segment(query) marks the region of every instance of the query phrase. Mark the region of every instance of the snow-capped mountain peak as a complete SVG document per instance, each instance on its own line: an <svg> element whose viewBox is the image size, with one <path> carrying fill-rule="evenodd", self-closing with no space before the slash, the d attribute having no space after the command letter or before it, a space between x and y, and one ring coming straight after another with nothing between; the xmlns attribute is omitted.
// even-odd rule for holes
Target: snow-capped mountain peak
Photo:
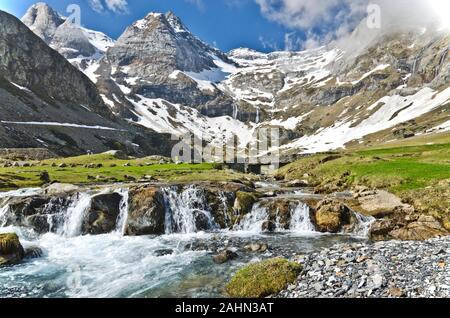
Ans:
<svg viewBox="0 0 450 318"><path fill-rule="evenodd" d="M21 20L27 26L37 35L42 38L45 42L77 66L83 69L83 65L101 57L109 47L114 46L114 40L101 32L91 30L74 24L68 19L58 13L45 3L41 2L33 5L29 8Z"/></svg>

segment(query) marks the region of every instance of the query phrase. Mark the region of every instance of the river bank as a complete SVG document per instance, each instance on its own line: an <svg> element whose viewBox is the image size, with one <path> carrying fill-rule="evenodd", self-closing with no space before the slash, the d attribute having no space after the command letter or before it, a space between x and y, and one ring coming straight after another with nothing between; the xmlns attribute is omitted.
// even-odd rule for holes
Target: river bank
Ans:
<svg viewBox="0 0 450 318"><path fill-rule="evenodd" d="M354 212L341 202L353 201L355 196L368 199L361 194L339 193L324 196L310 193L306 188L284 188L278 183L258 182L255 189L236 183L146 184L122 184L85 187L54 185L48 188L25 189L1 194L0 200L2 204L0 233L17 233L24 247L25 254L36 251L16 265L0 268L1 297L228 297L224 287L239 269L249 264L276 257L297 261L304 267L296 284L289 287L278 297L389 297L388 292L399 296L416 297L433 296L433 288L428 291L423 284L435 286L434 295L447 297L449 239L420 242L395 242L371 243L369 237L376 220ZM335 215L339 221L336 228Z"/></svg>
<svg viewBox="0 0 450 318"><path fill-rule="evenodd" d="M403 242L399 241L379 242L372 244L359 243L349 244L337 244L330 248L325 248L320 251L298 257L296 261L303 266L302 272L295 283L290 285L283 291L279 293L276 297L289 298L313 298L317 297L334 298L358 298L363 297L384 298L389 297L398 298L402 297L415 298L450 298L450 236L421 242Z"/></svg>

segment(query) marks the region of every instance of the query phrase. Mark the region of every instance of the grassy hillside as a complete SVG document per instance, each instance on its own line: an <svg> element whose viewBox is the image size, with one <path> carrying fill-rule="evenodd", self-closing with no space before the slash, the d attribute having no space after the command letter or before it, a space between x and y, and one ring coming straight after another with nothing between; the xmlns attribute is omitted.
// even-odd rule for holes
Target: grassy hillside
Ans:
<svg viewBox="0 0 450 318"><path fill-rule="evenodd" d="M351 151L329 154L318 154L302 159L280 169L277 177L288 180L306 179L320 192L329 192L352 189L358 186L365 186L372 188L385 189L398 195L406 202L411 203L422 212L433 214L440 217L447 217L450 213L450 142L434 144L412 144L409 140L405 144L387 145L379 148Z"/></svg>
<svg viewBox="0 0 450 318"><path fill-rule="evenodd" d="M55 182L81 184L87 184L107 182L122 182L142 179L145 176L150 176L158 180L183 182L196 181L224 181L240 179L245 176L228 170L222 170L220 165L208 163L196 164L177 164L171 163L163 164L159 164L159 160L147 158L128 160L117 159L113 155L105 154L97 154L99 155L84 156L56 159L43 161L39 162L35 161L26 161L33 166L29 167L3 167L4 163L0 163L0 190L4 190L25 187L38 187L44 183L40 179L40 175L45 171L49 173L50 180Z"/></svg>

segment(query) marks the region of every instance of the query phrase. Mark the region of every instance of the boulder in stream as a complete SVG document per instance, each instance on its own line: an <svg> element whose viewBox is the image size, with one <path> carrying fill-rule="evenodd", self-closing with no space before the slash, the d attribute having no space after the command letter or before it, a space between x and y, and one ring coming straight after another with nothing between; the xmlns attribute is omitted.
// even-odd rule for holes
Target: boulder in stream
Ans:
<svg viewBox="0 0 450 318"><path fill-rule="evenodd" d="M160 188L149 186L143 186L130 189L129 196L129 207L128 218L125 227L125 235L131 236L148 235L161 235L165 233L165 212L164 197Z"/></svg>
<svg viewBox="0 0 450 318"><path fill-rule="evenodd" d="M336 233L341 231L345 225L349 225L351 222L351 210L344 204L337 200L330 199L327 199L320 201L316 208L315 217L315 221L317 230L321 232Z"/></svg>
<svg viewBox="0 0 450 318"><path fill-rule="evenodd" d="M238 258L238 254L231 250L227 249L222 251L213 257L213 261L217 264L222 264L234 259Z"/></svg>
<svg viewBox="0 0 450 318"><path fill-rule="evenodd" d="M116 228L117 222L120 212L120 205L123 197L118 193L110 193L108 194L102 194L92 197L91 201L91 205L87 212L83 221L82 229L82 233L94 235L110 233Z"/></svg>
<svg viewBox="0 0 450 318"><path fill-rule="evenodd" d="M7 233L5 234L0 234L0 266L11 265L17 264L17 263L21 262L25 255L25 252L16 233Z"/></svg>

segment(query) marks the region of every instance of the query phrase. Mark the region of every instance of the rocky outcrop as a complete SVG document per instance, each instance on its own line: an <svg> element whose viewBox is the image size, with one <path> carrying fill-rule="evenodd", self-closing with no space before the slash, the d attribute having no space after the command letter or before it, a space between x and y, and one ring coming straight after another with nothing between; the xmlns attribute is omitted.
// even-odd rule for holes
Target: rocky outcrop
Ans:
<svg viewBox="0 0 450 318"><path fill-rule="evenodd" d="M394 239L405 240L417 240L421 241L433 238L442 237L449 235L449 232L445 230L441 224L435 219L431 216L427 216L423 215L417 221L409 223L407 226L402 228L393 230L388 235Z"/></svg>
<svg viewBox="0 0 450 318"><path fill-rule="evenodd" d="M130 236L145 235L160 235L165 233L165 209L163 193L160 188L149 186L145 186L130 190L129 197L129 206L128 219L125 228L125 234Z"/></svg>
<svg viewBox="0 0 450 318"><path fill-rule="evenodd" d="M114 41L103 33L86 29L74 24L72 21L62 16L45 3L37 3L29 8L21 20L27 26L38 36L67 59L80 59L84 58L88 62L99 58L105 52L107 48L113 45ZM77 66L81 66L79 63Z"/></svg>
<svg viewBox="0 0 450 318"><path fill-rule="evenodd" d="M89 234L93 235L111 233L116 227L118 218L120 214L120 205L123 198L119 193L112 193L108 194L102 194L95 196L91 199L91 205L86 214L82 227L82 234Z"/></svg>
<svg viewBox="0 0 450 318"><path fill-rule="evenodd" d="M67 155L84 154L88 151L101 152L113 149L120 149L130 154L136 155L169 154L173 143L168 140L168 136L161 136L150 130L135 126L116 117L104 102L95 85L80 71L73 66L63 57L51 48L20 21L6 12L0 11L0 83L0 112L2 121L0 125L0 145L5 148L41 148L43 145L59 155Z"/></svg>
<svg viewBox="0 0 450 318"><path fill-rule="evenodd" d="M450 234L446 228L438 221L434 217L427 215L406 214L401 210L397 210L397 212L388 217L378 220L372 225L368 236L374 241L397 240L406 240L420 241L433 238L446 236Z"/></svg>
<svg viewBox="0 0 450 318"><path fill-rule="evenodd" d="M321 232L336 233L340 232L346 224L348 226L351 222L351 210L341 202L327 199L320 202L316 208L315 217L315 221L317 229Z"/></svg>
<svg viewBox="0 0 450 318"><path fill-rule="evenodd" d="M217 88L205 89L197 83L196 78L211 77L212 82L221 80L226 76L215 61L222 63L234 64L222 52L209 46L191 34L178 17L170 12L166 14L149 13L144 19L137 21L126 29L114 45L106 53L97 72L100 76L97 83L102 87L119 85L130 88L121 91L135 99L130 93L134 93L152 99L161 98L171 103L179 104L197 108L201 113L215 117L226 115L232 115L234 101Z"/></svg>
<svg viewBox="0 0 450 318"><path fill-rule="evenodd" d="M5 217L6 225L11 225L27 227L31 228L38 233L46 233L51 231L50 220L54 219L55 223L61 221L62 215L60 214L67 209L72 201L70 197L60 196L53 197L43 196L31 196L33 197L15 198L8 202L9 206L9 210Z"/></svg>
<svg viewBox="0 0 450 318"><path fill-rule="evenodd" d="M362 187L356 191L354 196L358 203L358 209L365 214L373 216L377 218L382 218L390 215L394 213L399 211L403 211L403 213L411 213L415 210L413 206L403 203L401 199L393 194L383 190L372 190Z"/></svg>
<svg viewBox="0 0 450 318"><path fill-rule="evenodd" d="M5 234L0 234L0 266L11 265L19 263L25 257L25 252L19 240L18 236L14 233L9 233Z"/></svg>

